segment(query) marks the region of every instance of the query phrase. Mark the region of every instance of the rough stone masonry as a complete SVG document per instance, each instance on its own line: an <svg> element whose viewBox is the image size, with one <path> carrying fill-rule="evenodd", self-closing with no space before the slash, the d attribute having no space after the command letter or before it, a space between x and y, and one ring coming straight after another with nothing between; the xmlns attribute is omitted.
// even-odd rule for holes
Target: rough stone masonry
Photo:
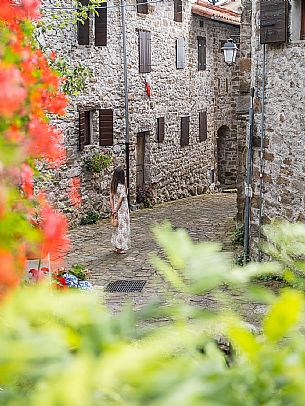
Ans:
<svg viewBox="0 0 305 406"><path fill-rule="evenodd" d="M226 39L239 33L239 27L196 16L191 13L191 2L182 0L182 22L174 21L174 1L170 0L148 4L148 14L137 13L136 0L128 0L126 11L126 33L127 45L130 157L130 191L131 203L135 205L136 197L137 169L142 165L144 173L144 186L155 186L157 201L161 202L204 193L213 182L217 182L219 173L224 177L224 184L234 184L236 175L236 97L238 90L238 69L227 67L224 62L221 47ZM86 90L71 100L65 118L56 122L63 129L67 151L67 162L62 168L44 179L45 187L54 205L66 213L72 225L77 224L83 216L91 212L104 216L108 211L108 191L113 167L119 164L125 165L125 136L124 89L121 13L119 0L109 0L107 4L107 46L94 46L94 18L90 20L90 45L78 45L76 25L71 22L62 29L57 21L45 34L46 44L73 65L80 63L93 70L93 75L88 81ZM114 118L113 131L113 145L104 148L113 156L113 165L100 174L92 175L83 169L84 159L99 149L98 109L112 109ZM151 98L145 92L145 74L139 72L139 30L151 31ZM79 151L79 112L83 110L90 111L91 128L90 145L86 145L83 151ZM80 177L82 201L80 207L72 206L67 197L71 180L76 177ZM198 71L198 36L206 39L206 69ZM185 65L183 69L176 69L176 42L177 38L184 38ZM181 147L181 117L190 116L188 145ZM207 112L207 139L199 141L199 115L201 111ZM157 121L158 117L164 117L164 142L157 142ZM54 14L60 19L61 10L54 9L51 3L45 2L45 19ZM144 135L145 141L142 147L142 162L139 161L139 133ZM71 8L74 2L61 2L62 7ZM223 139L218 142L218 138L228 136L228 143ZM218 155L223 157L218 161Z"/></svg>

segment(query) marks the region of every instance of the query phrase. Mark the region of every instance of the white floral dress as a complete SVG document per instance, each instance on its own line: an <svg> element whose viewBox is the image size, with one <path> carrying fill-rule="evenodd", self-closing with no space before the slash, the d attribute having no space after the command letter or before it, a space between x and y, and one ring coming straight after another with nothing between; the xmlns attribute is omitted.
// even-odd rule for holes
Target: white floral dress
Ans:
<svg viewBox="0 0 305 406"><path fill-rule="evenodd" d="M118 185L116 194L114 196L114 207L117 208L119 198L121 197L123 198L121 206L117 213L118 223L118 227L114 228L111 240L112 244L115 249L126 251L128 250L130 242L130 220L128 204L126 192L124 185L119 183Z"/></svg>

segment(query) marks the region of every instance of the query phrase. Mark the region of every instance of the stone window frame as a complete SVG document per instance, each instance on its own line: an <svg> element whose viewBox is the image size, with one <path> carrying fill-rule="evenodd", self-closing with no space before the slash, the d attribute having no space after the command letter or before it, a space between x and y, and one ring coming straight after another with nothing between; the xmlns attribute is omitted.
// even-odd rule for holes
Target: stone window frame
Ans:
<svg viewBox="0 0 305 406"><path fill-rule="evenodd" d="M90 113L90 143L85 145L91 145L99 146L99 110L106 108L107 107L101 106L99 103L98 105L92 104L80 104L82 105L77 105L78 117L80 113L80 112L89 111ZM78 140L80 136L80 130L78 125ZM81 152L86 148L80 149L78 144L78 151Z"/></svg>

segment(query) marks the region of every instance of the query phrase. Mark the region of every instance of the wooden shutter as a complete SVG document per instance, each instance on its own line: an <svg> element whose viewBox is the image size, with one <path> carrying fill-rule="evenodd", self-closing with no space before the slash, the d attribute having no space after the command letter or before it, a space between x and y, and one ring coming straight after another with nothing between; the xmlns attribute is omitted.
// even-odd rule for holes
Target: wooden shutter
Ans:
<svg viewBox="0 0 305 406"><path fill-rule="evenodd" d="M142 73L147 73L151 72L151 32L145 31L139 31L139 72Z"/></svg>
<svg viewBox="0 0 305 406"><path fill-rule="evenodd" d="M302 0L301 15L301 27L300 38L301 40L305 40L305 0Z"/></svg>
<svg viewBox="0 0 305 406"><path fill-rule="evenodd" d="M101 109L103 110L99 110L99 140L100 146L109 146L113 145L113 110L111 109Z"/></svg>
<svg viewBox="0 0 305 406"><path fill-rule="evenodd" d="M157 139L158 143L162 143L164 140L165 126L165 122L164 117L159 117L157 120Z"/></svg>
<svg viewBox="0 0 305 406"><path fill-rule="evenodd" d="M281 43L287 41L287 27L288 5L287 0L260 0L260 44L273 43Z"/></svg>
<svg viewBox="0 0 305 406"><path fill-rule="evenodd" d="M207 140L207 112L205 111L201 111L203 112L199 112L199 139L200 141L204 141Z"/></svg>
<svg viewBox="0 0 305 406"><path fill-rule="evenodd" d="M174 21L178 22L182 22L182 0L174 0Z"/></svg>
<svg viewBox="0 0 305 406"><path fill-rule="evenodd" d="M85 145L89 145L90 143L91 126L91 122L90 111L80 111L79 114L79 150L81 151L83 150Z"/></svg>
<svg viewBox="0 0 305 406"><path fill-rule="evenodd" d="M81 45L89 45L89 18L87 18L83 23L79 21L77 22L77 26L78 44ZM83 6L87 6L89 4L89 0L80 0L80 1Z"/></svg>
<svg viewBox="0 0 305 406"><path fill-rule="evenodd" d="M184 38L178 38L176 41L176 68L179 69L184 69L185 67L185 49Z"/></svg>
<svg viewBox="0 0 305 406"><path fill-rule="evenodd" d="M107 44L107 4L108 3L104 2L103 7L97 8L98 15L95 15L95 45L98 46L106 46Z"/></svg>
<svg viewBox="0 0 305 406"><path fill-rule="evenodd" d="M206 68L206 38L200 37L201 36L197 37L198 43L198 70L205 70Z"/></svg>
<svg viewBox="0 0 305 406"><path fill-rule="evenodd" d="M181 146L185 146L189 145L189 131L190 117L188 116L186 117L181 117L181 135L180 144Z"/></svg>
<svg viewBox="0 0 305 406"><path fill-rule="evenodd" d="M147 0L137 0L137 12L143 14L148 14L148 7Z"/></svg>

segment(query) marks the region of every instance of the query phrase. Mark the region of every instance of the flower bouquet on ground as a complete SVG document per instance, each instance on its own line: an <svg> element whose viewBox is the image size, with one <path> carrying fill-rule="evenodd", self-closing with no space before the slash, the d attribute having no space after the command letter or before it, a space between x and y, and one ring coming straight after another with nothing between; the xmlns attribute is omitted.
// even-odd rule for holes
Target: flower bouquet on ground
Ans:
<svg viewBox="0 0 305 406"><path fill-rule="evenodd" d="M86 279L89 273L89 270L85 268L78 264L74 264L68 272L65 268L58 269L56 273L53 274L53 286L59 289L67 289L71 288L85 290L92 290L93 286L91 282L87 281Z"/></svg>

